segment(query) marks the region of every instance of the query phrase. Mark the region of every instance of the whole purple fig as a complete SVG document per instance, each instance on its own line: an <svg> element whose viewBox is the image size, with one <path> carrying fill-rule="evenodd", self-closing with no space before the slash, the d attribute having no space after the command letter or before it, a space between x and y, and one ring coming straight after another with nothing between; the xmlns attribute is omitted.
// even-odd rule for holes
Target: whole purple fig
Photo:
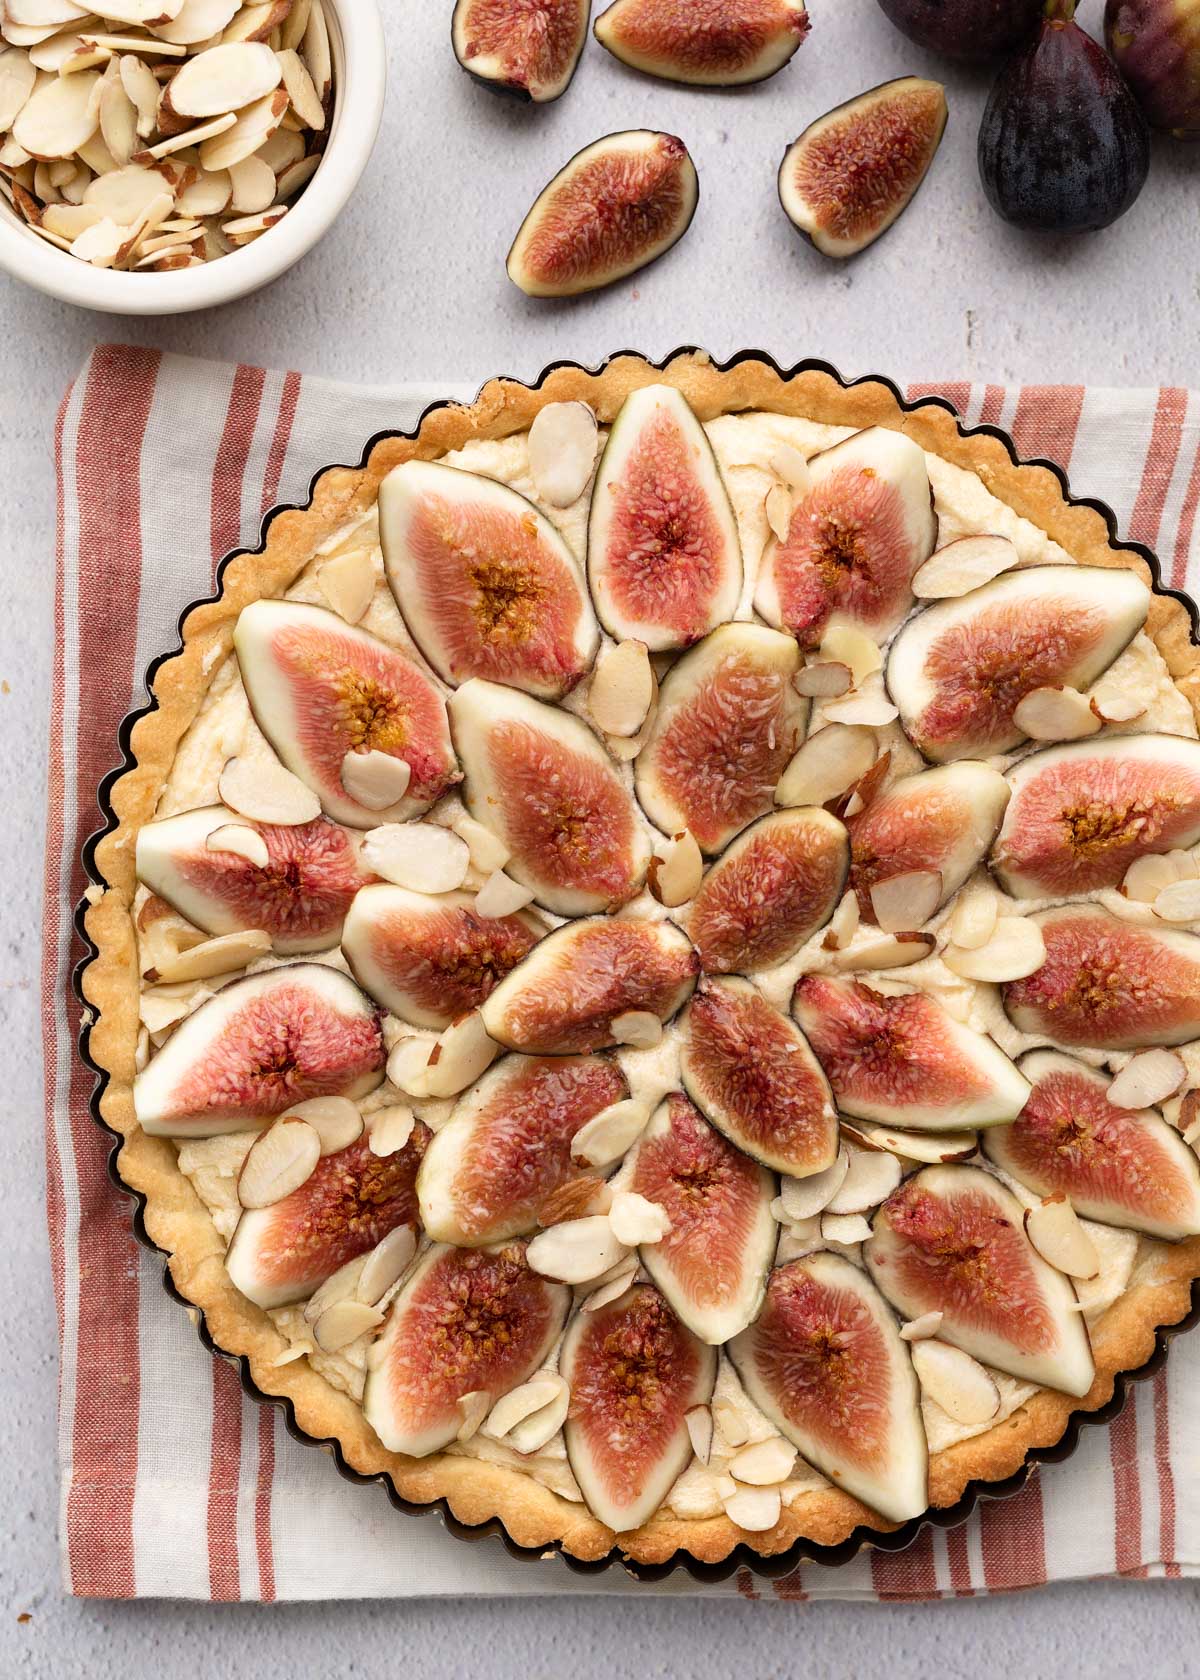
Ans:
<svg viewBox="0 0 1200 1680"><path fill-rule="evenodd" d="M1042 9L1042 0L877 0L890 22L913 42L947 58L968 62L983 62L996 59L1015 49L1035 32Z"/></svg>
<svg viewBox="0 0 1200 1680"><path fill-rule="evenodd" d="M1200 139L1200 0L1106 0L1105 33L1108 47L1151 126L1182 139Z"/></svg>

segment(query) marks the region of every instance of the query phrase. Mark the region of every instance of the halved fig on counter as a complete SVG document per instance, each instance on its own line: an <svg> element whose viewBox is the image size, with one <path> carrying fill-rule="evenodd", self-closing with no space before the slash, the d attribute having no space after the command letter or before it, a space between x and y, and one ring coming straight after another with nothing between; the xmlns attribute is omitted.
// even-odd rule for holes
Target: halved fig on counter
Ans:
<svg viewBox="0 0 1200 1680"><path fill-rule="evenodd" d="M704 1342L718 1346L747 1325L758 1312L779 1234L770 1206L777 1186L773 1176L712 1129L685 1095L675 1091L658 1107L630 1156L626 1187L666 1210L671 1227L661 1241L640 1249L641 1262L685 1324Z"/></svg>
<svg viewBox="0 0 1200 1680"><path fill-rule="evenodd" d="M449 1445L465 1422L459 1401L469 1394L484 1393L492 1403L526 1380L543 1364L558 1338L570 1304L570 1290L533 1272L526 1262L524 1244L511 1244L498 1251L433 1246L415 1269L395 1299L386 1326L372 1350L362 1404L366 1419L386 1449L420 1458Z"/></svg>
<svg viewBox="0 0 1200 1680"><path fill-rule="evenodd" d="M706 873L690 910L688 930L706 973L752 972L786 962L829 921L844 891L849 863L849 845L846 827L821 807L798 807L764 816L741 833Z"/></svg>
<svg viewBox="0 0 1200 1680"><path fill-rule="evenodd" d="M390 1013L414 1026L441 1031L460 1016L478 1007L501 979L528 955L545 930L525 912L491 918L478 915L473 895L466 892L426 895L386 883L363 888L352 905L343 930L342 951L358 982Z"/></svg>
<svg viewBox="0 0 1200 1680"><path fill-rule="evenodd" d="M908 205L921 184L939 147L948 115L943 85L916 77L902 77L864 92L815 120L786 151L779 171L778 186L781 205L794 226L823 254L841 259L859 253L888 229Z"/></svg>
<svg viewBox="0 0 1200 1680"><path fill-rule="evenodd" d="M838 1155L838 1123L829 1084L802 1032L744 979L703 979L681 1018L681 1068L686 1090L705 1116L739 1148L777 1172L803 1178L830 1167Z"/></svg>
<svg viewBox="0 0 1200 1680"><path fill-rule="evenodd" d="M1108 1100L1109 1076L1070 1056L1054 1051L1033 1051L1018 1064L1032 1086L1031 1096L1013 1125L990 1129L983 1137L984 1152L1003 1171L1043 1197L1065 1195L1078 1215L1169 1241L1200 1234L1200 1158L1154 1110L1129 1110Z"/></svg>
<svg viewBox="0 0 1200 1680"><path fill-rule="evenodd" d="M1015 897L1063 897L1119 886L1131 864L1139 857L1194 846L1200 839L1200 742L1179 736L1150 733L1070 743L1030 754L1007 772L1013 795L990 861L1005 891Z"/></svg>
<svg viewBox="0 0 1200 1680"><path fill-rule="evenodd" d="M666 385L650 385L630 394L618 412L598 467L589 516L588 581L600 621L616 640L637 639L653 652L687 646L734 616L742 587L742 559L738 528L720 470L703 428L681 393Z"/></svg>
<svg viewBox="0 0 1200 1680"><path fill-rule="evenodd" d="M1046 950L1045 964L1026 978L1007 983L1001 990L1005 1011L1020 1032L1042 1036L1066 1048L1081 1046L1112 1050L1180 1044L1200 1037L1200 937L1186 932L1133 925L1095 906L1065 906L1036 914L1031 918L1041 930Z"/></svg>
<svg viewBox="0 0 1200 1680"><path fill-rule="evenodd" d="M560 1354L560 1371L572 1393L564 1432L569 1462L590 1511L618 1534L637 1528L655 1513L692 1456L686 1413L710 1400L716 1375L717 1354L688 1331L655 1288L642 1284L595 1312L578 1314L569 1327Z"/></svg>
<svg viewBox="0 0 1200 1680"><path fill-rule="evenodd" d="M880 918L873 893L901 877L936 876L924 917L905 919L902 894L896 914L886 919L892 931L919 927L959 889L981 861L995 837L1009 798L1009 785L999 772L979 761L965 760L902 778L876 796L860 814L847 819L851 842L851 880L864 921L877 922Z"/></svg>
<svg viewBox="0 0 1200 1680"><path fill-rule="evenodd" d="M591 0L484 0L457 0L452 19L452 42L456 58L463 69L489 89L541 104L556 100L567 90L586 42Z"/></svg>
<svg viewBox="0 0 1200 1680"><path fill-rule="evenodd" d="M391 470L379 490L380 538L388 584L412 637L434 670L453 687L474 676L506 683L545 699L555 699L573 687L592 664L598 645L598 631L579 565L559 530L527 499L498 481L439 463L411 460Z"/></svg>
<svg viewBox="0 0 1200 1680"><path fill-rule="evenodd" d="M927 1508L927 1445L920 1411L918 1382L894 1316L876 1288L859 1268L840 1256L822 1251L793 1261L772 1272L763 1309L756 1321L730 1344L728 1352L750 1399L810 1463L837 1486L895 1523L920 1515Z"/></svg>
<svg viewBox="0 0 1200 1680"><path fill-rule="evenodd" d="M962 596L941 601L916 614L901 630L890 648L886 681L906 732L926 757L940 762L965 757L987 757L1012 750L1025 738L1013 715L1022 698L1041 687L1089 688L1116 659L1144 624L1151 596L1144 582L1129 570L1078 565L1036 565L1003 574Z"/></svg>
<svg viewBox="0 0 1200 1680"><path fill-rule="evenodd" d="M956 1021L934 997L920 992L888 996L856 981L811 974L803 977L795 990L794 1012L830 1082L837 1107L849 1115L913 1131L934 1132L981 1128L1013 1121L1029 1095L1029 1083L990 1037Z"/></svg>
<svg viewBox="0 0 1200 1680"><path fill-rule="evenodd" d="M547 184L526 216L506 260L509 278L529 296L571 296L603 287L640 269L666 253L687 232L697 204L699 189L695 168L684 142L675 135L636 129L609 135L584 148Z"/></svg>
<svg viewBox="0 0 1200 1680"><path fill-rule="evenodd" d="M1070 1279L1041 1258L1025 1234L1021 1202L988 1172L976 1167L949 1165L925 1167L903 1182L874 1217L872 1235L862 1250L870 1273L891 1304L909 1321L929 1311L943 1312L938 1336L992 1367L1020 1379L1082 1397L1090 1389L1095 1373L1088 1336Z"/></svg>
<svg viewBox="0 0 1200 1680"><path fill-rule="evenodd" d="M689 829L705 853L718 853L741 828L772 809L775 786L803 735L808 707L790 685L800 659L795 639L760 625L733 622L715 630L674 665L663 682L651 732L636 761L635 780L638 797L649 818L667 834Z"/></svg>
<svg viewBox="0 0 1200 1680"><path fill-rule="evenodd" d="M175 1137L204 1137L264 1126L294 1104L319 1096L363 1097L382 1081L386 1052L375 1006L353 981L339 970L317 963L290 963L227 984L183 1021L134 1081L134 1112L144 1132Z"/></svg>
<svg viewBox="0 0 1200 1680"><path fill-rule="evenodd" d="M323 818L294 826L253 824L221 805L193 809L143 825L136 838L137 878L188 920L214 936L258 928L271 935L272 949L281 955L323 950L339 944L343 921L359 888L376 878L361 860L357 836ZM268 856L263 866L236 851L208 848L208 838L226 827L244 828L261 839Z"/></svg>
<svg viewBox="0 0 1200 1680"><path fill-rule="evenodd" d="M613 55L632 68L668 81L701 86L734 86L765 80L785 66L805 39L811 26L803 0L722 0L722 4L697 4L695 0L616 0L595 20L594 36Z"/></svg>
<svg viewBox="0 0 1200 1680"><path fill-rule="evenodd" d="M432 1134L417 1120L405 1147L383 1157L372 1152L367 1135L343 1149L321 1158L304 1185L270 1207L243 1212L226 1255L226 1267L235 1286L255 1304L267 1310L305 1299L346 1263L370 1252L390 1232L404 1225L419 1230L416 1175Z"/></svg>
<svg viewBox="0 0 1200 1680"><path fill-rule="evenodd" d="M924 454L920 446L902 432L877 426L856 433L809 460L810 486L795 502L784 538L771 539L764 553L755 593L755 607L764 619L796 636L804 647L816 647L831 619L858 627L882 641L902 620L913 604L912 578L934 549L938 528Z"/></svg>
<svg viewBox="0 0 1200 1680"><path fill-rule="evenodd" d="M459 779L443 698L429 676L401 652L323 608L288 600L262 599L242 609L234 633L234 646L254 718L284 764L316 792L327 815L356 828L371 828L384 821L401 821L423 812ZM348 794L342 769L347 756L377 753L407 766L407 790L386 807L366 806Z"/></svg>
<svg viewBox="0 0 1200 1680"><path fill-rule="evenodd" d="M418 1185L422 1222L433 1240L474 1247L533 1231L541 1222L540 1211L547 1198L572 1180L588 1175L572 1158L571 1143L577 1131L603 1110L629 1096L627 1081L614 1060L591 1056L540 1058L504 1057L459 1101L448 1123L439 1130L423 1164Z"/></svg>
<svg viewBox="0 0 1200 1680"><path fill-rule="evenodd" d="M465 771L464 799L472 816L502 840L511 854L505 871L530 889L544 908L562 916L580 916L618 907L636 894L643 882L651 849L630 795L599 740L579 718L509 688L476 678L464 683L450 699L454 737Z"/></svg>

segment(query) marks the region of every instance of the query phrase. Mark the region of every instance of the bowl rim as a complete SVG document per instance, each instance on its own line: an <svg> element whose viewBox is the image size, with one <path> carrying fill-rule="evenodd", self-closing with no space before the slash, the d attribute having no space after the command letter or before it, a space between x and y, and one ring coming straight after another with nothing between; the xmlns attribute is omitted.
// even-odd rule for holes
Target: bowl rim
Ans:
<svg viewBox="0 0 1200 1680"><path fill-rule="evenodd" d="M282 221L250 244L194 269L159 274L95 268L48 243L0 206L0 267L14 278L62 302L105 313L147 316L197 311L229 302L272 282L310 251L330 228L356 188L371 155L382 122L386 85L386 44L379 0L322 0L330 15L331 50L335 61L335 103L322 163Z"/></svg>

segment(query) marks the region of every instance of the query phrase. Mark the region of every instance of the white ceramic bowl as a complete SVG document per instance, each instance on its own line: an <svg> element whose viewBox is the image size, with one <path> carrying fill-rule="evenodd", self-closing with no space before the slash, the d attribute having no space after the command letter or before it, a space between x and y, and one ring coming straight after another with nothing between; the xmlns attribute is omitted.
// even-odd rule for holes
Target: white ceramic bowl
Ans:
<svg viewBox="0 0 1200 1680"><path fill-rule="evenodd" d="M281 222L251 243L197 268L160 273L99 269L58 249L30 230L0 197L0 267L47 294L79 306L115 314L156 315L204 309L228 302L275 280L320 241L350 197L369 159L380 126L385 94L386 51L378 0L324 0L329 27L335 99L329 137L322 163Z"/></svg>

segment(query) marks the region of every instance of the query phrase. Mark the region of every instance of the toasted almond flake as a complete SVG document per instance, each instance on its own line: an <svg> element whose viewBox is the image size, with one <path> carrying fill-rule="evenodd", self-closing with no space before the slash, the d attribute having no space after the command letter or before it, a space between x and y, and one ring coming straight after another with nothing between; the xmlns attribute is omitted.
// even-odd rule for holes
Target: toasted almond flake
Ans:
<svg viewBox="0 0 1200 1680"><path fill-rule="evenodd" d="M865 1217L860 1213L842 1214L823 1213L821 1217L821 1227L822 1237L825 1242L852 1245L865 1241L871 1235L871 1227Z"/></svg>
<svg viewBox="0 0 1200 1680"><path fill-rule="evenodd" d="M151 989L142 991L139 1000L139 1017L150 1033L161 1033L185 1018L191 1011L187 998L174 993L164 994Z"/></svg>
<svg viewBox="0 0 1200 1680"><path fill-rule="evenodd" d="M341 766L341 784L348 796L369 810L381 811L397 804L405 797L411 780L411 767L405 760L375 749L363 753L352 750L346 753ZM385 833L382 828L371 831L376 836ZM435 856L437 841L429 854Z"/></svg>
<svg viewBox="0 0 1200 1680"><path fill-rule="evenodd" d="M902 1324L899 1331L900 1338L907 1341L918 1341L936 1336L942 1325L944 1314L942 1310L932 1310Z"/></svg>
<svg viewBox="0 0 1200 1680"><path fill-rule="evenodd" d="M821 805L845 792L870 769L877 756L876 739L869 729L840 725L822 729L807 739L791 759L775 790L775 804L784 807Z"/></svg>
<svg viewBox="0 0 1200 1680"><path fill-rule="evenodd" d="M690 901L699 889L703 873L703 858L698 844L691 831L685 829L674 836L661 853L651 857L647 883L654 898L668 908L676 908Z"/></svg>
<svg viewBox="0 0 1200 1680"><path fill-rule="evenodd" d="M527 1456L541 1451L561 1429L566 1419L570 1401L570 1390L566 1382L557 1373L553 1374L558 1385L555 1395L550 1402L511 1428L506 1437L506 1444L518 1453Z"/></svg>
<svg viewBox="0 0 1200 1680"><path fill-rule="evenodd" d="M1109 1085L1106 1094L1109 1102L1120 1108L1139 1110L1157 1106L1176 1093L1184 1083L1188 1071L1181 1057L1173 1049L1153 1048L1135 1055L1116 1075Z"/></svg>
<svg viewBox="0 0 1200 1680"><path fill-rule="evenodd" d="M401 1039L390 1051L387 1064L387 1075L390 1082L408 1096L418 1099L430 1098L433 1094L429 1086L429 1058L433 1041L416 1037Z"/></svg>
<svg viewBox="0 0 1200 1680"><path fill-rule="evenodd" d="M480 1012L475 1010L457 1020L441 1034L430 1053L425 1077L430 1095L434 1097L456 1096L479 1078L499 1053L499 1046L486 1034Z"/></svg>
<svg viewBox="0 0 1200 1680"><path fill-rule="evenodd" d="M728 1472L740 1483L758 1487L774 1487L786 1481L791 1474L798 1456L796 1448L777 1435L743 1447L728 1464Z"/></svg>
<svg viewBox="0 0 1200 1680"><path fill-rule="evenodd" d="M598 657L588 693L588 708L595 723L605 734L626 738L635 736L645 721L654 698L655 682L646 644L630 639L615 645L605 644Z"/></svg>
<svg viewBox="0 0 1200 1680"><path fill-rule="evenodd" d="M407 1269L415 1255L417 1244L416 1232L412 1225L404 1224L396 1227L385 1235L367 1257L357 1287L358 1298L370 1305L376 1305L399 1280Z"/></svg>
<svg viewBox="0 0 1200 1680"><path fill-rule="evenodd" d="M364 617L374 597L377 579L377 573L370 549L358 547L334 558L317 567L316 575L318 584L330 607L349 623L356 624ZM251 170L270 176L269 193L274 194L274 177L268 166L256 156L245 160L229 171L209 179L219 184L223 177L231 181L235 208L250 208L238 203L238 181L244 179L244 171Z"/></svg>
<svg viewBox="0 0 1200 1680"><path fill-rule="evenodd" d="M989 1422L999 1410L1000 1396L996 1383L986 1369L967 1353L944 1342L928 1338L915 1341L911 1348L912 1361L923 1391L957 1423L967 1427Z"/></svg>
<svg viewBox="0 0 1200 1680"><path fill-rule="evenodd" d="M671 1231L671 1221L664 1208L635 1192L619 1190L614 1193L608 1217L614 1234L618 1241L631 1248L657 1244Z"/></svg>
<svg viewBox="0 0 1200 1680"><path fill-rule="evenodd" d="M271 950L271 936L263 930L246 930L219 936L202 942L158 965L158 979L164 983L174 983L230 973L243 968Z"/></svg>
<svg viewBox="0 0 1200 1680"><path fill-rule="evenodd" d="M313 1329L315 1342L324 1352L333 1353L341 1351L382 1324L385 1315L378 1309L362 1302L347 1299L332 1304L315 1322Z"/></svg>
<svg viewBox="0 0 1200 1680"><path fill-rule="evenodd" d="M393 1105L376 1111L370 1116L368 1126L368 1142L371 1153L380 1157L386 1157L407 1147L415 1126L415 1118L411 1109L403 1105ZM426 1054L424 1065L428 1066Z"/></svg>
<svg viewBox="0 0 1200 1680"><path fill-rule="evenodd" d="M821 1213L840 1189L848 1174L850 1163L849 1151L842 1147L834 1163L823 1171L800 1178L783 1176L780 1181L780 1199L788 1221L802 1221Z"/></svg>
<svg viewBox="0 0 1200 1680"><path fill-rule="evenodd" d="M598 444L598 430L594 413L584 402L572 401L545 405L534 418L527 439L530 474L539 498L554 507L569 507L582 495L591 476Z"/></svg>
<svg viewBox="0 0 1200 1680"><path fill-rule="evenodd" d="M275 199L282 201L293 197L315 174L322 160L321 154L312 154L302 158L281 172L277 178Z"/></svg>
<svg viewBox="0 0 1200 1680"><path fill-rule="evenodd" d="M609 1106L595 1115L574 1134L570 1148L572 1157L598 1167L607 1166L624 1155L642 1133L650 1117L649 1106L633 1099L626 1099Z"/></svg>
<svg viewBox="0 0 1200 1680"><path fill-rule="evenodd" d="M219 777L218 790L223 803L243 816L268 825L298 826L315 820L321 813L320 800L309 788L281 764L257 762L235 757L226 762Z"/></svg>
<svg viewBox="0 0 1200 1680"><path fill-rule="evenodd" d="M610 1029L612 1040L619 1045L626 1045L639 1049L650 1049L660 1043L663 1035L663 1023L659 1017L648 1011L635 1010L624 1012L613 1019Z"/></svg>
<svg viewBox="0 0 1200 1680"><path fill-rule="evenodd" d="M999 916L986 944L973 949L965 949L952 945L945 951L943 959L950 970L961 978L998 983L1024 978L1043 966L1046 959L1045 943L1040 929L1031 919L1021 916Z"/></svg>
<svg viewBox="0 0 1200 1680"><path fill-rule="evenodd" d="M1200 879L1182 879L1166 884L1152 901L1155 914L1168 921L1189 923L1200 920Z"/></svg>
<svg viewBox="0 0 1200 1680"><path fill-rule="evenodd" d="M533 894L529 888L515 881L500 869L491 873L477 894L474 903L475 914L485 919L500 919L515 914L532 902Z"/></svg>
<svg viewBox="0 0 1200 1680"><path fill-rule="evenodd" d="M936 599L961 596L1018 564L1020 555L1009 539L998 535L982 534L960 538L937 550L914 574L912 586L914 594L921 599Z"/></svg>
<svg viewBox="0 0 1200 1680"><path fill-rule="evenodd" d="M491 1409L482 1427L482 1432L494 1440L503 1440L514 1427L555 1400L565 1384L562 1378L555 1373L548 1372L537 1375L500 1398Z"/></svg>
<svg viewBox="0 0 1200 1680"><path fill-rule="evenodd" d="M12 125L12 137L32 158L47 160L70 157L95 133L99 120L100 76L92 70L71 77L49 79L36 88L22 106Z"/></svg>
<svg viewBox="0 0 1200 1680"><path fill-rule="evenodd" d="M978 1146L978 1134L973 1131L926 1133L907 1132L858 1120L852 1121L842 1118L842 1131L862 1147L888 1151L905 1159L934 1164L964 1159L975 1153Z"/></svg>
<svg viewBox="0 0 1200 1680"><path fill-rule="evenodd" d="M764 515L769 529L774 537L781 542L786 539L791 523L793 511L793 495L789 488L781 483L775 483L767 491L764 501Z"/></svg>
<svg viewBox="0 0 1200 1680"><path fill-rule="evenodd" d="M916 932L903 932L868 942L838 953L834 964L840 972L883 970L911 965L922 960L934 949L935 941L932 935Z"/></svg>
<svg viewBox="0 0 1200 1680"><path fill-rule="evenodd" d="M435 895L457 890L465 881L470 861L469 848L459 835L435 823L422 821L409 823L392 823L367 831L361 852L367 865L386 880L412 891ZM403 761L378 754L388 766L405 765ZM375 808L371 800L364 800L369 808Z"/></svg>
<svg viewBox="0 0 1200 1680"><path fill-rule="evenodd" d="M235 116L217 119L223 126L219 129L213 129L200 145L200 164L207 170L226 169L257 151L279 124L288 105L286 91L278 88L246 107ZM262 227L272 225L267 221Z"/></svg>
<svg viewBox="0 0 1200 1680"><path fill-rule="evenodd" d="M1070 740L1085 737L1098 731L1101 725L1084 695L1074 688L1046 686L1034 689L1017 703L1013 715L1014 725L1032 739L1049 741Z"/></svg>
<svg viewBox="0 0 1200 1680"><path fill-rule="evenodd" d="M707 1465L710 1459L714 1430L712 1413L708 1405L699 1405L690 1409L685 1415L685 1421L694 1455L701 1464Z"/></svg>
<svg viewBox="0 0 1200 1680"><path fill-rule="evenodd" d="M1039 1204L1025 1211L1024 1222L1026 1233L1031 1243L1046 1262L1073 1277L1087 1280L1097 1276L1100 1262L1094 1243L1080 1222L1071 1204L1063 1196L1044 1198Z"/></svg>
<svg viewBox="0 0 1200 1680"><path fill-rule="evenodd" d="M791 444L781 443L776 445L769 459L770 470L798 496L806 495L811 487L811 473L805 456Z"/></svg>
<svg viewBox="0 0 1200 1680"><path fill-rule="evenodd" d="M877 672L881 671L883 662L882 653L876 642L857 626L835 622L830 624L823 634L819 652L821 660L841 662L849 668L856 689Z"/></svg>
<svg viewBox="0 0 1200 1680"><path fill-rule="evenodd" d="M83 202L93 207L104 216L122 225L131 225L151 207L166 196L168 208L174 203L174 193L164 192L164 179L157 171L139 165L115 166L108 171L98 175L85 189Z"/></svg>
<svg viewBox="0 0 1200 1680"><path fill-rule="evenodd" d="M581 1305L581 1311L590 1313L598 1311L622 1297L634 1283L638 1269L636 1258L626 1266L616 1268L616 1275L603 1280L597 1287L589 1291Z"/></svg>
<svg viewBox="0 0 1200 1680"><path fill-rule="evenodd" d="M162 41L186 47L205 43L221 32L240 9L242 0L185 0L173 19L155 25L156 36Z"/></svg>
<svg viewBox="0 0 1200 1680"><path fill-rule="evenodd" d="M849 695L826 704L823 708L823 714L829 721L870 728L882 727L894 721L898 715L898 710L882 690L857 689Z"/></svg>
<svg viewBox="0 0 1200 1680"><path fill-rule="evenodd" d="M134 154L133 162L146 163L152 160L161 160L176 152L198 145L202 147L201 160L205 168L215 168L220 166L204 158L203 147L210 145L233 129L240 119L232 113L226 113L207 122L168 137L152 146Z"/></svg>
<svg viewBox="0 0 1200 1680"><path fill-rule="evenodd" d="M336 1153L350 1146L363 1134L363 1118L357 1106L346 1097L329 1095L310 1099L295 1105L286 1111L284 1118L303 1120L315 1130L320 1142L320 1149L322 1157Z"/></svg>
<svg viewBox="0 0 1200 1680"><path fill-rule="evenodd" d="M844 694L850 689L852 678L849 667L840 661L824 661L805 665L792 678L792 685L796 692L802 696L824 699L835 698Z"/></svg>
<svg viewBox="0 0 1200 1680"><path fill-rule="evenodd" d="M258 868L266 868L269 862L269 851L266 843L259 831L242 824L223 824L210 832L206 840L206 850L239 855Z"/></svg>
<svg viewBox="0 0 1200 1680"><path fill-rule="evenodd" d="M627 1256L628 1250L615 1235L607 1216L592 1216L557 1224L531 1238L526 1253L527 1264L537 1273L569 1284L582 1284L599 1277Z"/></svg>
<svg viewBox="0 0 1200 1680"><path fill-rule="evenodd" d="M37 80L36 69L27 52L22 49L9 47L0 51L0 132L8 131L32 94Z"/></svg>
<svg viewBox="0 0 1200 1680"><path fill-rule="evenodd" d="M1145 715L1146 709L1145 703L1134 697L1118 695L1107 696L1103 694L1093 694L1089 701L1090 708L1102 724L1122 725L1135 721Z"/></svg>
<svg viewBox="0 0 1200 1680"><path fill-rule="evenodd" d="M282 1120L277 1121L253 1143L243 1162L237 1184L239 1201L245 1209L261 1209L274 1205L301 1187L311 1175L320 1157L320 1139L315 1129L302 1120Z"/></svg>
<svg viewBox="0 0 1200 1680"><path fill-rule="evenodd" d="M763 1532L772 1528L779 1522L781 1511L781 1497L777 1487L743 1487L724 1500L724 1512L732 1523L747 1532Z"/></svg>
<svg viewBox="0 0 1200 1680"><path fill-rule="evenodd" d="M324 101L327 97L330 89L332 76L332 63L328 29L322 0L312 0L308 24L306 28L301 49L302 55L319 97Z"/></svg>
<svg viewBox="0 0 1200 1680"><path fill-rule="evenodd" d="M913 870L873 884L870 890L871 901L877 923L883 931L891 933L920 928L935 912L942 898L943 879L940 871Z"/></svg>
<svg viewBox="0 0 1200 1680"><path fill-rule="evenodd" d="M880 1205L899 1184L901 1175L900 1161L891 1153L860 1149L850 1153L848 1170L840 1186L825 1205L824 1212L834 1215L860 1213Z"/></svg>
<svg viewBox="0 0 1200 1680"><path fill-rule="evenodd" d="M952 944L964 950L976 950L984 947L993 936L998 918L999 898L988 881L981 876L975 876L960 891L949 920L949 934Z"/></svg>

